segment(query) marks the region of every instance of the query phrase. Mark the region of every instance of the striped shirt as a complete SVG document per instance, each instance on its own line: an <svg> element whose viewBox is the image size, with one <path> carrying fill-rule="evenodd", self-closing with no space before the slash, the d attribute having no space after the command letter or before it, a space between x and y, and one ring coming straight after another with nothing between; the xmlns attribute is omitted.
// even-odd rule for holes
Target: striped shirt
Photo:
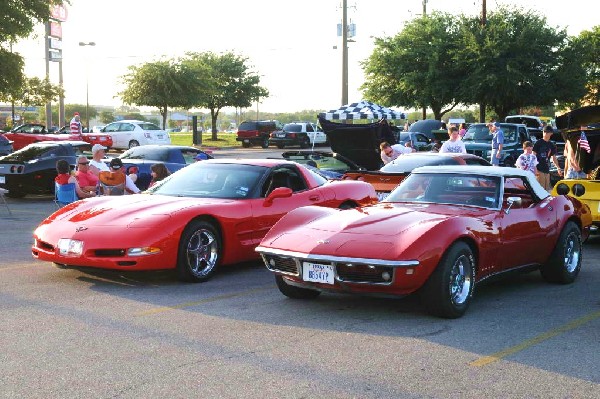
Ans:
<svg viewBox="0 0 600 399"><path fill-rule="evenodd" d="M81 135L82 131L82 126L80 122L76 120L75 116L70 122L70 133L73 134Z"/></svg>

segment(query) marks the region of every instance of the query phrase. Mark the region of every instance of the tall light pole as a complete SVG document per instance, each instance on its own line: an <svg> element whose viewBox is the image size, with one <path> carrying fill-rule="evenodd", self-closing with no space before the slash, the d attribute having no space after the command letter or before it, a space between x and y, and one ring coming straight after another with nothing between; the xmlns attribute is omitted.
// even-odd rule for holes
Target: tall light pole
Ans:
<svg viewBox="0 0 600 399"><path fill-rule="evenodd" d="M88 129L88 131L90 131L89 120L89 74L88 67L89 61L87 56L86 58L86 126ZM94 42L79 42L79 46L83 47L86 46L94 46L97 44Z"/></svg>
<svg viewBox="0 0 600 399"><path fill-rule="evenodd" d="M348 35L347 12L347 0L343 0L342 11L342 85L341 106L348 104Z"/></svg>

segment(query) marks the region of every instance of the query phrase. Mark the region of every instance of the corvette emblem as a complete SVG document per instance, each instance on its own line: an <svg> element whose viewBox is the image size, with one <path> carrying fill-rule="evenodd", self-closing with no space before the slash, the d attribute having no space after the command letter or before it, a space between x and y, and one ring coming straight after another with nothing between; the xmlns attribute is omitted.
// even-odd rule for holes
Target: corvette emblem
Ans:
<svg viewBox="0 0 600 399"><path fill-rule="evenodd" d="M328 244L331 242L328 240L319 240L318 239L317 244Z"/></svg>
<svg viewBox="0 0 600 399"><path fill-rule="evenodd" d="M88 229L88 228L84 226L79 226L81 227L77 227L75 231L78 232L84 231Z"/></svg>

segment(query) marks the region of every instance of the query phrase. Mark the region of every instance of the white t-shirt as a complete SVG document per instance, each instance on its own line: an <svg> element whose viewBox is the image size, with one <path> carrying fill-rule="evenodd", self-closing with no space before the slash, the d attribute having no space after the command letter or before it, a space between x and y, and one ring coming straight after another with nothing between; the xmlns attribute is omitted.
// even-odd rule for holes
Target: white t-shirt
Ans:
<svg viewBox="0 0 600 399"><path fill-rule="evenodd" d="M455 141L448 140L443 143L441 147L439 152L442 153L467 153L465 145L463 141L459 139Z"/></svg>
<svg viewBox="0 0 600 399"><path fill-rule="evenodd" d="M106 164L106 163L99 161L95 161L93 158L88 165L96 167L99 171L110 171L109 167Z"/></svg>
<svg viewBox="0 0 600 399"><path fill-rule="evenodd" d="M401 155L406 154L413 152L413 149L405 146L401 144L393 144L395 145L391 145L393 152L392 156L387 156L384 151L381 151L381 158L384 164L386 164L397 158L397 157Z"/></svg>

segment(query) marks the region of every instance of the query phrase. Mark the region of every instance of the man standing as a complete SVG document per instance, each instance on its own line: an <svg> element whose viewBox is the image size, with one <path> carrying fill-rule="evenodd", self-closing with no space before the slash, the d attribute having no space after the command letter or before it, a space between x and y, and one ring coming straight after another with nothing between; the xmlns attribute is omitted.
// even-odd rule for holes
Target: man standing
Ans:
<svg viewBox="0 0 600 399"><path fill-rule="evenodd" d="M490 122L489 126L490 134L492 134L492 145L491 162L493 166L499 166L500 162L502 147L503 149L504 136L503 132L500 127L500 122Z"/></svg>
<svg viewBox="0 0 600 399"><path fill-rule="evenodd" d="M548 191L552 189L550 181L550 158L557 168L559 175L563 176L563 172L560 167L556 156L557 150L555 144L550 141L553 131L552 126L546 125L543 130L543 136L541 140L537 140L533 147L533 153L536 155L538 162L537 168L538 172L537 179L540 184Z"/></svg>
<svg viewBox="0 0 600 399"><path fill-rule="evenodd" d="M80 116L78 112L75 112L73 117L70 122L70 133L73 135L77 135L81 137L82 137L82 126L80 120Z"/></svg>

